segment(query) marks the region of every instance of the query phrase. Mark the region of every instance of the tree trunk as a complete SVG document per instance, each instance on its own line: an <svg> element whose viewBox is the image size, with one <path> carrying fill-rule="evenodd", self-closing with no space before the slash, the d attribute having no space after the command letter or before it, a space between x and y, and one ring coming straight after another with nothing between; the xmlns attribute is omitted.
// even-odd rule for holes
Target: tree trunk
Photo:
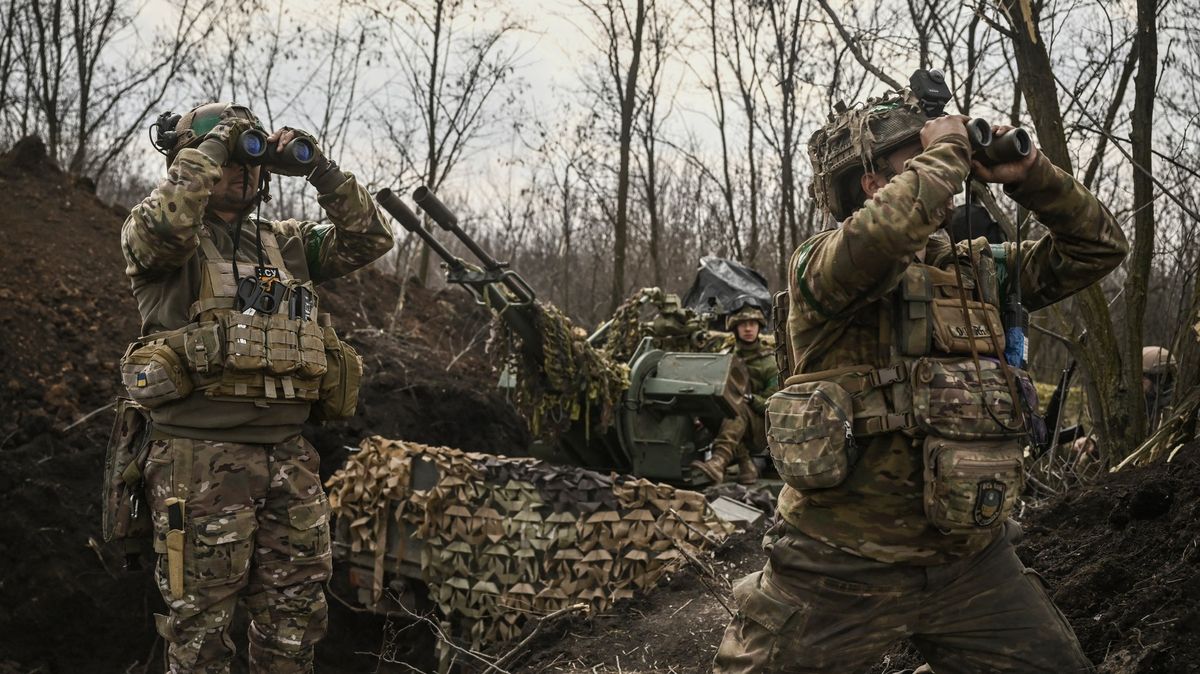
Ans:
<svg viewBox="0 0 1200 674"><path fill-rule="evenodd" d="M1093 418L1099 426L1096 430L1100 436L1102 451L1109 457L1129 451L1135 445L1137 437L1132 431L1129 417L1132 404L1141 405L1140 395L1132 396L1121 374L1121 354L1105 296L1098 283L1079 292L1077 299L1083 309L1080 316L1086 328L1086 338L1080 340L1075 352L1089 373L1089 401ZM1047 51L1039 33L1036 9L1032 16L1024 14L1025 3L1014 0L1000 0L1011 22L1014 53L1018 71L1018 84L1034 122L1040 148L1053 163L1068 172L1072 172L1072 162L1068 151L1062 115L1057 95L1057 86Z"/></svg>
<svg viewBox="0 0 1200 674"><path fill-rule="evenodd" d="M426 116L427 146L425 181L430 189L437 190L440 167L440 158L438 154L437 122L438 118L437 100L439 73L439 63L445 4L444 0L437 0L435 10L435 14L432 27L433 35L430 57L430 71L425 112ZM427 287L431 256L431 252L429 246L421 246L417 274L421 287ZM423 226L435 236L437 235L428 216L423 214L422 220Z"/></svg>
<svg viewBox="0 0 1200 674"><path fill-rule="evenodd" d="M1130 391L1141 391L1141 355L1143 340L1144 318L1155 236L1153 166L1153 113L1157 71L1156 0L1137 0L1137 36L1138 68L1135 80L1135 98L1132 116L1131 146L1134 165L1133 172L1134 243L1125 286L1126 317L1125 354L1128 366L1125 370L1125 386ZM1145 436L1146 420L1144 404L1130 405L1130 427L1127 433L1138 442Z"/></svg>
<svg viewBox="0 0 1200 674"><path fill-rule="evenodd" d="M619 143L619 162L617 192L617 206L614 224L613 277L610 292L610 313L615 311L623 299L625 292L625 271L627 252L628 215L627 211L630 183L630 161L633 123L636 107L636 87L642 49L643 35L646 17L645 0L637 0L634 31L631 44L631 60L626 76L621 101ZM611 48L616 49L619 45L613 44Z"/></svg>

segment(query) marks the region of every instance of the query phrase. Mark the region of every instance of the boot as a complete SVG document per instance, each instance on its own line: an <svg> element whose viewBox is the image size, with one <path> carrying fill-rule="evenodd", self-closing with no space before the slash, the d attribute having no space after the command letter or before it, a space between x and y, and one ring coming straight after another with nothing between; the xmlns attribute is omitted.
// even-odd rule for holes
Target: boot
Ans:
<svg viewBox="0 0 1200 674"><path fill-rule="evenodd" d="M704 462L698 461L692 461L691 467L698 470L708 477L715 484L719 484L723 481L726 467L729 463L732 457L730 452L723 447L713 447L710 459Z"/></svg>
<svg viewBox="0 0 1200 674"><path fill-rule="evenodd" d="M738 469L737 482L742 485L752 485L756 483L759 477L759 472L755 463L748 454L738 458Z"/></svg>

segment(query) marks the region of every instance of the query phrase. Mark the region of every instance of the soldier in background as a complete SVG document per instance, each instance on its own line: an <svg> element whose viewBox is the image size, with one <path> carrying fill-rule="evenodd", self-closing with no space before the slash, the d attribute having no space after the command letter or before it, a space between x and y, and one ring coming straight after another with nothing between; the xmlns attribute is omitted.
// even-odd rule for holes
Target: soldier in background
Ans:
<svg viewBox="0 0 1200 674"><path fill-rule="evenodd" d="M362 362L351 348L339 340L321 313L314 285L359 269L391 249L393 237L363 186L322 154L311 135L284 127L265 139L282 152L298 138L311 143L316 160L302 169L286 165L248 166L233 160L242 133L264 128L246 107L212 102L181 116L173 129L161 123L156 144L167 157L168 176L127 216L120 239L145 335L131 345L121 365L129 396L151 412L152 439L143 474L159 558L155 576L170 615L155 615L157 631L165 639L168 672L228 673L234 650L227 631L239 602L248 609L250 671L292 674L313 672L313 645L326 633L327 607L322 586L331 574L329 506L319 478L317 453L299 432L314 411L329 419L353 414ZM262 220L250 216L268 185L264 172L307 177L331 223Z"/></svg>
<svg viewBox="0 0 1200 674"><path fill-rule="evenodd" d="M695 461L691 465L705 474L715 483L723 482L726 467L736 458L738 467L737 482L746 485L756 483L759 473L751 454L761 454L766 448L764 416L767 398L779 388L779 374L774 355L774 347L766 342L760 334L766 327L766 319L762 310L752 305L746 305L726 317L726 329L732 333L732 342L722 353L733 353L749 373L749 390L743 397L744 405L739 405L736 416L723 420L712 444L711 456L706 462Z"/></svg>
<svg viewBox="0 0 1200 674"><path fill-rule="evenodd" d="M1143 374L1142 381L1146 407L1147 433L1153 433L1167 415L1173 403L1174 387L1177 374L1177 364L1175 358L1166 348L1159 346L1146 346L1142 352L1142 362Z"/></svg>
<svg viewBox="0 0 1200 674"><path fill-rule="evenodd" d="M813 197L843 224L803 242L790 260L787 333L792 375L784 383L789 394L768 401L773 461L786 483L779 498L780 521L764 538L768 564L733 588L738 610L726 631L714 663L718 674L770 672L836 673L865 671L897 640L911 639L936 672L1084 672L1093 669L1037 573L1024 567L1012 549L1021 529L1008 517L1021 487L1027 375L1004 363L1000 303L1007 296L1014 243L992 246L983 237L956 245L942 232L953 200L969 175L1003 185L1006 195L1034 213L1050 232L1040 240L1022 242L1021 291L1029 310L1052 304L1094 283L1120 264L1129 247L1110 212L1077 181L1034 149L1023 159L989 167L973 161L964 116L927 117L907 91L842 110L808 143L813 165Z"/></svg>

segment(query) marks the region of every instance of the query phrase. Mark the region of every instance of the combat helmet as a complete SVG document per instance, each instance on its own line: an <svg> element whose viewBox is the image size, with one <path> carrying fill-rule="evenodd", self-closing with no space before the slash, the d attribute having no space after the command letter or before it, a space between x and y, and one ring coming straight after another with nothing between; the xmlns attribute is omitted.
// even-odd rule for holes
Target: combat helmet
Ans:
<svg viewBox="0 0 1200 674"><path fill-rule="evenodd" d="M753 305L744 305L743 307L727 316L725 322L726 331L732 331L738 324L751 321L755 321L759 323L761 328L765 329L767 326L766 317L761 309Z"/></svg>
<svg viewBox="0 0 1200 674"><path fill-rule="evenodd" d="M180 117L165 112L158 120L158 134L154 141L156 146L164 153L169 167L182 149L199 145L207 134L221 121L223 115L228 111L230 115L250 120L256 128L266 131L259 119L248 107L228 102L213 102L196 106ZM169 128L174 118L173 131Z"/></svg>
<svg viewBox="0 0 1200 674"><path fill-rule="evenodd" d="M1176 359L1166 348L1159 346L1147 346L1142 349L1142 370L1144 375L1157 376L1174 373L1177 367Z"/></svg>
<svg viewBox="0 0 1200 674"><path fill-rule="evenodd" d="M895 149L917 138L927 118L915 97L906 89L900 92L869 99L865 103L848 108L839 102L826 125L811 136L808 147L813 173L810 192L818 207L825 208L839 221L844 220L866 200L859 184L859 177L880 167L879 160Z"/></svg>

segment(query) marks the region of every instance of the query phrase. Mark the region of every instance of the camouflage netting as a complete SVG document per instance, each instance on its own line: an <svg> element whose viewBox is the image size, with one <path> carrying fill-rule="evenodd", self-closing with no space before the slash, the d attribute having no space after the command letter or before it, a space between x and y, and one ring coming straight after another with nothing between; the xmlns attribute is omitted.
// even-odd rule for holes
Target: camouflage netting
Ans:
<svg viewBox="0 0 1200 674"><path fill-rule="evenodd" d="M619 306L614 314L604 342L603 351L615 361L628 362L644 337L651 337L654 347L668 351L679 352L713 351L715 344L725 336L721 333L710 333L706 328L704 319L692 310L683 307L678 296L655 287L640 289Z"/></svg>
<svg viewBox="0 0 1200 674"><path fill-rule="evenodd" d="M615 361L586 342L586 333L552 305L540 303L534 324L542 339L543 362L528 362L521 354L519 337L507 327L501 319L497 319L497 341L502 361L515 375L514 403L536 438L552 439L583 417L590 426L602 428L612 423L616 407L629 384L629 371L627 365ZM599 418L592 419L592 409L599 410Z"/></svg>
<svg viewBox="0 0 1200 674"><path fill-rule="evenodd" d="M725 539L733 527L716 517L703 495L632 477L608 476L579 468L555 466L533 459L513 459L372 437L364 441L361 449L328 482L332 507L341 528L348 528L351 553L367 553L375 558L375 598L381 597L383 572L407 559L417 564L433 600L445 615L459 622L475 647L516 638L530 615L541 615L582 602L597 612L647 589L686 561L685 557Z"/></svg>

